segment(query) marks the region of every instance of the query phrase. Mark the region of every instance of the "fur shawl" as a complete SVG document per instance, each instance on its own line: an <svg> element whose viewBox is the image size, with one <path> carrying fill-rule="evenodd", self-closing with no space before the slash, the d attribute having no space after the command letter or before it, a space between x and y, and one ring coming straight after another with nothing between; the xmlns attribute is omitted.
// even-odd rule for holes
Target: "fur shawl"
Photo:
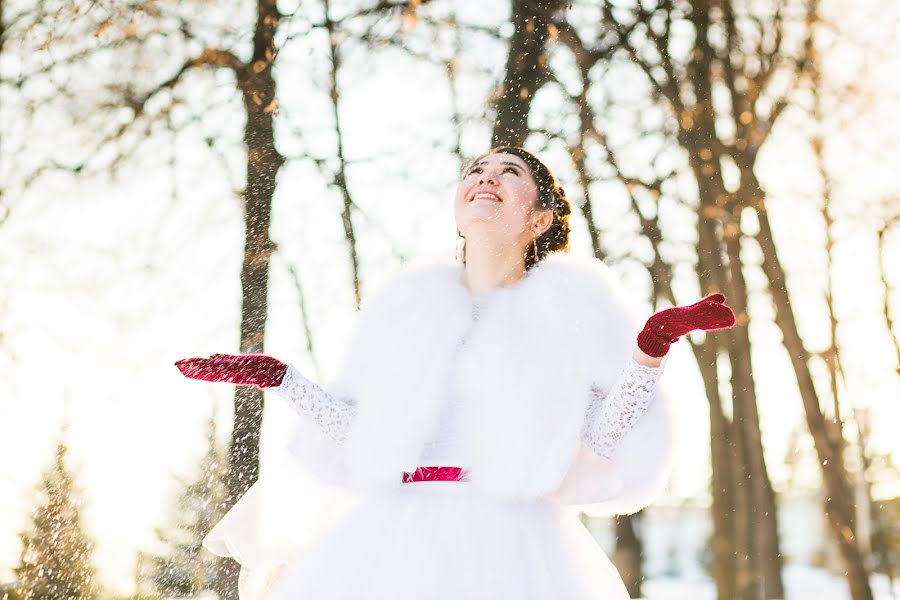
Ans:
<svg viewBox="0 0 900 600"><path fill-rule="evenodd" d="M635 337L643 323L614 273L602 261L554 252L533 267L514 285L489 290L487 307L474 323L472 297L464 285L462 264L440 263L408 268L363 305L338 375L324 386L334 395L355 398L359 408L344 445L338 447L316 431L314 424L303 418L292 441L292 453L325 481L360 491L388 491L400 485L401 472L415 470L421 450L435 428L452 360L458 360L459 391L467 397L464 407L466 461L472 484L501 497L527 499L550 497L567 504L591 504L593 512L632 513L649 503L659 493L668 470L673 446L672 413L663 375L649 410L624 440L612 462L595 455L579 440L592 383L608 390L635 348ZM459 342L468 333L470 337L462 349Z"/></svg>

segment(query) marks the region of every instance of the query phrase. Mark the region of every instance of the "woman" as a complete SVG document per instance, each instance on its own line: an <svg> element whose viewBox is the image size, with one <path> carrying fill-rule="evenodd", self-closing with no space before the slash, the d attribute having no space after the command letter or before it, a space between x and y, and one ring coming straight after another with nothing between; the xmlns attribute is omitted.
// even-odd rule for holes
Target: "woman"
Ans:
<svg viewBox="0 0 900 600"><path fill-rule="evenodd" d="M465 171L454 201L457 230L465 241L462 264L435 264L408 269L363 306L339 374L326 388L308 380L292 366L265 355L214 355L175 363L188 378L259 386L286 398L300 416L292 450L302 465L323 480L361 499L309 546L293 553L269 581L268 598L351 599L618 600L628 597L618 573L567 505L590 505L593 512L631 513L647 505L663 486L672 450L671 406L659 383L669 346L688 331L730 328L735 319L722 294L711 294L693 305L666 309L653 314L641 329L620 283L601 261L568 255L571 205L548 167L522 148L501 147L475 160ZM241 501L207 538L207 546L242 559L244 567L260 565L234 541L261 510L261 503Z"/></svg>

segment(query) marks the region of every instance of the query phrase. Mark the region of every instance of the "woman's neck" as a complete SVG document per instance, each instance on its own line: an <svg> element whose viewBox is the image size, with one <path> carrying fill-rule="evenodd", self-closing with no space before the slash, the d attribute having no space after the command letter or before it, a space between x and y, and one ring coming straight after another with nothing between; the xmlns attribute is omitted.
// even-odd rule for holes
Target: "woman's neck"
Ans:
<svg viewBox="0 0 900 600"><path fill-rule="evenodd" d="M499 252L491 248L474 246L470 247L467 243L465 265L463 281L469 291L476 294L500 287L506 287L512 285L521 279L525 274L525 257L517 252Z"/></svg>

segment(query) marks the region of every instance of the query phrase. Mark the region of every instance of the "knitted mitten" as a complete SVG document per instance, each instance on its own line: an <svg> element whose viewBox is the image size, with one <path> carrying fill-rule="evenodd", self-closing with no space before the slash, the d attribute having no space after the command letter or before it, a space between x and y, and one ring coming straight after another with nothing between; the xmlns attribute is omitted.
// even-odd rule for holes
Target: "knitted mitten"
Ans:
<svg viewBox="0 0 900 600"><path fill-rule="evenodd" d="M664 309L651 316L637 337L637 345L644 353L659 358L667 353L671 344L690 331L698 329L709 330L728 328L735 324L735 316L731 308L724 303L726 297L720 293L714 293L691 305Z"/></svg>
<svg viewBox="0 0 900 600"><path fill-rule="evenodd" d="M277 387L281 382L288 368L288 365L270 356L262 354L244 354L238 355L214 354L209 358L188 358L179 360L174 363L181 372L187 377L206 381L219 382L226 382L242 385L253 385L260 388Z"/></svg>

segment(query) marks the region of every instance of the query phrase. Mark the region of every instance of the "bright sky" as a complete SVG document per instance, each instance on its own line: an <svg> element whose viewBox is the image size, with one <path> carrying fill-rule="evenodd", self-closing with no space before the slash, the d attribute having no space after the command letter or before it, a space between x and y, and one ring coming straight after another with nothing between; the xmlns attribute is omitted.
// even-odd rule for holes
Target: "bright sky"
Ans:
<svg viewBox="0 0 900 600"><path fill-rule="evenodd" d="M29 493L51 456L54 441L66 420L72 459L88 497L87 522L98 543L97 560L105 580L120 591L131 589L134 550L153 547L153 526L164 522L179 476L188 476L203 452L205 424L215 405L223 419L221 436L227 436L232 388L184 380L171 363L178 358L236 351L240 308L241 212L230 183L202 147L186 141L179 147L178 200L170 204L171 180L152 158L124 170L119 181L74 181L64 176L47 176L18 207L0 237L0 279L3 283L3 351L0 357L0 565L15 565L19 552L17 536L31 508ZM451 205L457 166L449 156L449 95L441 73L394 52L383 59L388 68L363 72L361 55L349 56L347 69L361 77L347 86L342 115L350 159L375 158L352 168L349 181L358 202L408 254L420 259L453 257L456 249ZM285 268L285 260L296 266L303 279L324 380L332 373L349 332L346 318L352 309L348 261L339 218L340 199L310 166L292 161L282 170L274 210L273 237L282 251L273 261L267 351L310 373L296 295ZM827 341L822 301L822 226L809 192L816 187L799 121L788 114L761 160L759 172L771 194L769 205L807 348L819 351ZM836 270L843 353L853 401L876 409L876 425L898 423L898 384L890 345L883 329L872 232L862 217L859 225L842 227ZM838 194L846 210L861 214L869 203L899 189L897 157L872 151L871 138L889 139L896 125L896 69L875 63L860 71L861 84L873 88L875 99L856 123L855 145L836 147L832 166L839 179ZM766 296L752 297L754 365L770 463L776 480L785 474L779 464L786 453L789 433L802 415L794 381ZM666 376L682 391L685 431L673 489L683 495L704 494L707 471L706 406L699 376L685 344L675 344ZM283 112L309 133L305 143L323 155L331 154L326 98L312 81L283 74L308 71L311 59L299 43L280 56ZM365 293L375 289L400 268L383 236L360 219ZM604 185L596 201L614 253L624 252L633 238L617 215L627 209L620 189ZM273 396L265 412L264 452L271 457L284 441L288 408ZM461 82L463 111L477 113L487 96L488 80L474 75ZM484 150L490 133L482 124L467 127L463 142L468 153ZM503 67L503 46L487 44L476 60L494 74ZM619 271L636 296L646 298L645 275L628 264ZM565 157L556 148L543 155L567 183L574 180ZM877 429L875 444L900 456L900 442L890 428ZM697 300L691 276L679 280L677 293L683 304ZM576 224L574 252L586 252L589 246L581 223ZM234 128L234 112L224 111L212 119L224 131ZM900 286L900 260L889 265L893 286ZM486 24L502 20L502 13L477 15ZM900 235L892 239L893 256L900 256ZM750 286L759 290L763 279L751 273ZM286 136L283 152L297 150Z"/></svg>

